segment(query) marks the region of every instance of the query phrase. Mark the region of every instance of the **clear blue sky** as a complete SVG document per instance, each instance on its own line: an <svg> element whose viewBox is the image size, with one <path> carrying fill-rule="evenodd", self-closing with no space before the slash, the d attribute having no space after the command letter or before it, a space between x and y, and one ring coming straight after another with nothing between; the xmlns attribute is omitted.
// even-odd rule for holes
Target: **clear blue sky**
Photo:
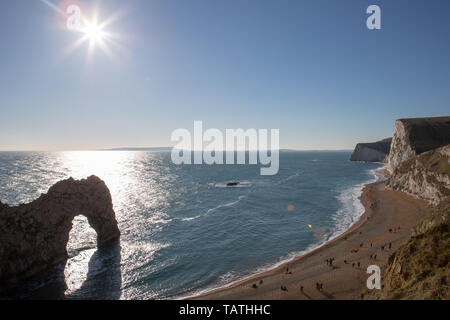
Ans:
<svg viewBox="0 0 450 320"><path fill-rule="evenodd" d="M63 50L80 37L58 25L57 14L40 0L11 0L0 2L0 150L55 150L104 148L128 146L171 146L170 135L175 128L193 129L193 120L202 120L206 128L279 128L281 148L310 149L351 149L356 142L376 140L392 135L395 118L450 115L450 0L410 1L391 0L387 1L263 0L111 0L98 2L101 21L117 11L121 17L105 28L122 36L109 46L115 58L111 59L97 46L91 59L87 59L87 42L68 55ZM366 28L366 8L371 4L378 4L382 10L382 30L370 31ZM94 1L81 0L89 14ZM57 6L60 0L48 0Z"/></svg>

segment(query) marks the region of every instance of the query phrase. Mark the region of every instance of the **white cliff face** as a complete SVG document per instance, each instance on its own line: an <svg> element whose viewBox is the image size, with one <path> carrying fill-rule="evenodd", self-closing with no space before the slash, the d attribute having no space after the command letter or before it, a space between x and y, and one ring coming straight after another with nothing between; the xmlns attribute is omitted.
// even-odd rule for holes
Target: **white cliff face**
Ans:
<svg viewBox="0 0 450 320"><path fill-rule="evenodd" d="M371 143L359 143L355 148L350 158L350 161L354 161L377 162L385 162L390 151L391 139L389 138L377 142Z"/></svg>
<svg viewBox="0 0 450 320"><path fill-rule="evenodd" d="M403 162L416 156L416 153L413 148L410 142L407 131L404 124L401 120L397 120L395 124L395 132L392 140L390 153L388 157L387 164L387 170L391 173Z"/></svg>
<svg viewBox="0 0 450 320"><path fill-rule="evenodd" d="M387 186L392 189L403 191L419 198L424 199L435 205L439 203L450 194L450 117L438 117L436 118L428 118L406 119L397 120L395 124L395 132L392 141L391 148L387 163L387 167L391 175Z"/></svg>
<svg viewBox="0 0 450 320"><path fill-rule="evenodd" d="M351 157L351 161L357 161L378 162L382 162L386 159L386 154L378 150L373 149L365 146L363 145L357 145Z"/></svg>
<svg viewBox="0 0 450 320"><path fill-rule="evenodd" d="M450 195L450 145L438 149L429 151L409 160L403 162L395 168L391 176L387 185L390 189L399 190L408 193L418 198L426 200L435 205L439 204L443 199Z"/></svg>

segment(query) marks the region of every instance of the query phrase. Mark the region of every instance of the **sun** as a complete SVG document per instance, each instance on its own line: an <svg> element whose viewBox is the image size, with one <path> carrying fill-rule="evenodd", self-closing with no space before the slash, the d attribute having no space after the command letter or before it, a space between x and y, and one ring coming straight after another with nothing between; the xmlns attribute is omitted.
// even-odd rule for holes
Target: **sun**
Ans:
<svg viewBox="0 0 450 320"><path fill-rule="evenodd" d="M104 32L103 27L100 25L94 22L85 22L85 26L82 30L87 40L91 42L91 44L95 44L104 41L106 36L106 32Z"/></svg>
<svg viewBox="0 0 450 320"><path fill-rule="evenodd" d="M71 43L63 49L63 55L68 55L84 44L87 44L87 62L91 61L97 51L100 51L114 62L117 62L117 56L112 49L123 50L122 42L124 37L116 32L111 32L110 25L121 17L123 13L122 11L117 11L107 18L103 20L100 19L99 8L94 8L89 16L83 15L80 10L79 22L76 28L69 29L69 31L76 32L79 36L75 41Z"/></svg>

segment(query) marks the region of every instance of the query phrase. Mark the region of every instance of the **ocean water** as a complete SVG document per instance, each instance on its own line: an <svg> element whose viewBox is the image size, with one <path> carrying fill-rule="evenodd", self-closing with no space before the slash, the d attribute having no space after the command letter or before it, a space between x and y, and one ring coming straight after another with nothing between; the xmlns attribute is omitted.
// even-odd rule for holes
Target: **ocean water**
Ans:
<svg viewBox="0 0 450 320"><path fill-rule="evenodd" d="M17 292L21 296L79 299L173 299L185 297L228 284L274 266L320 245L342 233L360 217L364 210L358 198L365 183L376 181L381 164L349 162L350 152L301 151L297 152L286 151L280 152L280 170L277 176L259 176L259 166L241 165L187 165L179 166L172 164L169 152L117 151L87 151L83 152L0 152L0 201L13 205L34 200L56 182L69 177L82 178L95 174L105 181L111 192L115 211L122 234L120 244L99 251L96 247L96 235L83 216L75 217L68 247L70 259L44 277L37 279ZM239 187L225 187L228 181L241 181Z"/></svg>

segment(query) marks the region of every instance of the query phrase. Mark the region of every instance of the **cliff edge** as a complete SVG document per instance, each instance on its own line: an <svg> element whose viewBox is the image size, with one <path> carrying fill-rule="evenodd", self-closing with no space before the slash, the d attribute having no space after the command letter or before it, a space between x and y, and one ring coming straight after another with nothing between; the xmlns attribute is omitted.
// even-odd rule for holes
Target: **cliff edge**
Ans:
<svg viewBox="0 0 450 320"><path fill-rule="evenodd" d="M5 288L15 285L20 281L35 275L56 264L62 262L68 258L66 246L69 239L69 235L74 217L81 214L86 216L90 225L97 233L97 245L102 246L119 239L120 233L113 208L110 192L104 182L94 175L86 179L80 180L68 179L57 183L49 189L48 193L43 195L33 202L13 207L0 203L0 288Z"/></svg>
<svg viewBox="0 0 450 320"><path fill-rule="evenodd" d="M350 158L350 161L355 161L376 162L384 162L389 154L390 151L392 138L388 138L372 143L358 143L355 148Z"/></svg>
<svg viewBox="0 0 450 320"><path fill-rule="evenodd" d="M450 116L444 117L424 118L402 119L397 120L395 124L395 132L393 138L387 166L388 170L392 173L401 163L425 152L431 150L450 144Z"/></svg>

